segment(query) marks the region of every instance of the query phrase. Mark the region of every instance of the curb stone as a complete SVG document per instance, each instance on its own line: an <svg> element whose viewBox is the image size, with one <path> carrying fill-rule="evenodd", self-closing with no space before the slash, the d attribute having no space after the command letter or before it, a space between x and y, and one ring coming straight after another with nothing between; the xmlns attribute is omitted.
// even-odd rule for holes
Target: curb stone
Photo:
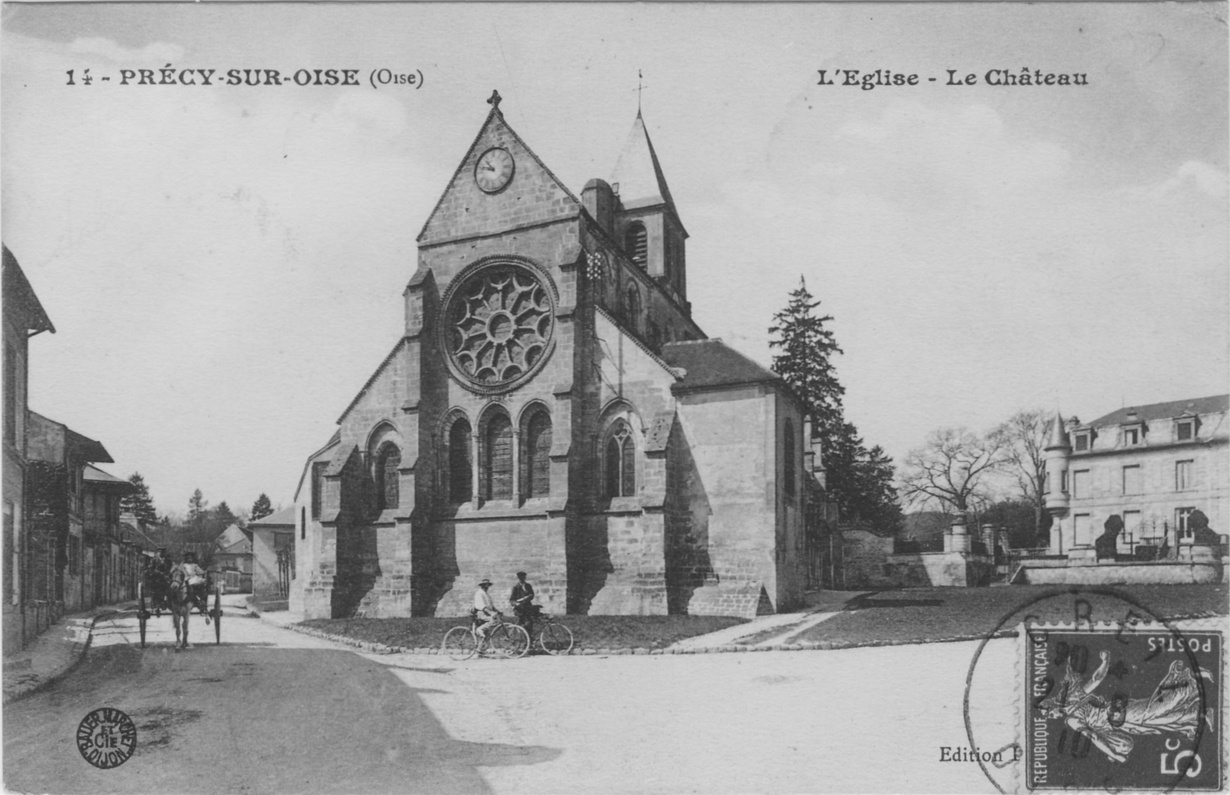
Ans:
<svg viewBox="0 0 1230 795"><path fill-rule="evenodd" d="M865 641L825 640L763 645L731 644L705 647L687 646L671 646L663 648L600 648L574 647L566 656L674 655L787 651L827 651L844 649L977 641L985 640L988 636L984 633L968 633L959 635L922 639L885 638ZM265 621L275 626L378 654L408 653L428 655L438 655L442 653L438 647L410 648L360 640L294 624L283 625ZM4 703L19 699L39 690L71 671L82 658L89 647L94 625L99 619L118 611L110 611L93 617L90 624L90 632L76 661L62 672L26 691L21 691L12 697L5 696ZM1202 611L1163 619L1169 623L1212 618L1223 618L1224 614L1211 611ZM1012 637L1016 630L1005 628L993 633L992 638Z"/></svg>

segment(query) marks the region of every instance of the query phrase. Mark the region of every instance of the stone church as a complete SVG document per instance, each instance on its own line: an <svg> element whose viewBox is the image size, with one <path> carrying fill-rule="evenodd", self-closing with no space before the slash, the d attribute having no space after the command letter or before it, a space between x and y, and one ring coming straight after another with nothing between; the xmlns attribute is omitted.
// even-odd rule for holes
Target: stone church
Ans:
<svg viewBox="0 0 1230 795"><path fill-rule="evenodd" d="M498 606L504 606L518 570L527 571L541 605L555 613L755 615L799 606L804 590L804 498L816 467L800 406L779 377L704 332L691 317L685 229L639 111L609 180L592 179L577 197L507 124L494 92L487 117L417 238L419 262L404 291L405 327L398 341L341 414L336 433L306 461L295 499L296 561L290 608L312 617L462 615L469 609L478 580L490 576Z"/></svg>

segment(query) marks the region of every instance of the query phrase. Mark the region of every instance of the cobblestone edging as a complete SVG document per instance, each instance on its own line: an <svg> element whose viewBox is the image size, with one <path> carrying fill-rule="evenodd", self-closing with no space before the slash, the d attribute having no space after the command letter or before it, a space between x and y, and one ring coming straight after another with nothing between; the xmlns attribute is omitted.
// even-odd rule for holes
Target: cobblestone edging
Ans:
<svg viewBox="0 0 1230 795"><path fill-rule="evenodd" d="M120 611L110 609L103 609L90 616L68 616L61 619L62 622L77 620L87 621L84 640L78 644L74 643L66 653L67 661L63 666L50 672L39 672L32 669L29 674L23 675L14 671L6 670L4 675L3 702L6 705L40 692L65 676L77 667L84 658L91 645L94 627L99 620L116 614ZM45 632L66 629L58 622ZM45 638L43 642L55 642L50 638ZM7 660L4 665L7 670L10 664Z"/></svg>
<svg viewBox="0 0 1230 795"><path fill-rule="evenodd" d="M575 647L565 656L609 656L632 655L641 656L768 652L773 651L802 651L829 650L976 641L1014 636L1015 629L1002 629L991 635L971 633L924 639L881 639L865 641L840 640L760 645L729 644L703 647L633 648L585 648ZM300 633L355 647L368 652L380 654L404 654L438 655L443 653L439 647L404 647L360 640L346 636L329 633L296 624L278 626ZM1208 611L1164 619L1169 622L1225 617L1224 614Z"/></svg>

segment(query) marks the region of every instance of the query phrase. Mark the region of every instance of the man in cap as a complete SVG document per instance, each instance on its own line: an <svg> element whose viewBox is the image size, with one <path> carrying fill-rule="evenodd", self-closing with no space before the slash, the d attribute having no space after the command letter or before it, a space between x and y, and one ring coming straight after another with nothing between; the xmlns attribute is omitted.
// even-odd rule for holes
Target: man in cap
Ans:
<svg viewBox="0 0 1230 795"><path fill-rule="evenodd" d="M510 602L521 626L533 637L533 621L538 611L537 607L531 604L534 597L534 591L532 585L526 581L527 573L519 570L516 574L518 582L513 586L510 597Z"/></svg>
<svg viewBox="0 0 1230 795"><path fill-rule="evenodd" d="M479 583L474 595L473 612L476 622L480 621L485 622L477 627L480 637L485 641L491 629L496 623L501 613L495 608L494 603L488 591L492 583L488 578L484 577Z"/></svg>

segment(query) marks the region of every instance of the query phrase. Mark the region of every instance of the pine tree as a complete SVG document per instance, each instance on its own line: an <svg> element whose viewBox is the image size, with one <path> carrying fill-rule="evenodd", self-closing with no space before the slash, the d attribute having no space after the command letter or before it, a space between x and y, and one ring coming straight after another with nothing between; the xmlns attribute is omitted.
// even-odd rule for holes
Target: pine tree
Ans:
<svg viewBox="0 0 1230 795"><path fill-rule="evenodd" d="M190 525L200 525L204 520L208 511L208 503L203 497L202 491L198 488L194 492L189 501L189 509L186 522Z"/></svg>
<svg viewBox="0 0 1230 795"><path fill-rule="evenodd" d="M269 498L266 494L261 493L253 504L250 514L250 520L254 521L270 515L274 512Z"/></svg>
<svg viewBox="0 0 1230 795"><path fill-rule="evenodd" d="M788 307L774 315L774 325L770 327L770 347L779 351L774 355L772 369L782 377L804 404L804 410L812 418L812 440L819 443L821 459L826 472L828 498L837 503L842 518L869 521L884 530L899 528L902 516L893 482L893 464L880 446L867 449L855 426L844 419L844 388L837 378L833 362L834 355L843 353L833 333L826 325L833 320L832 316L815 314L820 302L811 295L802 276L799 287L790 293Z"/></svg>
<svg viewBox="0 0 1230 795"><path fill-rule="evenodd" d="M224 530L238 521L238 517L233 513L225 501L221 501L212 511L214 524Z"/></svg>
<svg viewBox="0 0 1230 795"><path fill-rule="evenodd" d="M824 325L833 320L832 316L816 316L815 309L821 304L809 292L801 275L798 288L791 292L787 307L774 315L774 324L770 328L770 347L778 351L773 357L772 370L782 376L802 401L811 417L813 438L820 440L825 454L835 445L843 430L843 404L844 388L837 379L832 359L841 352L832 331Z"/></svg>
<svg viewBox="0 0 1230 795"><path fill-rule="evenodd" d="M121 512L133 514L139 521L153 524L158 522L158 517L148 487L140 473L134 472L127 480L136 490L121 499Z"/></svg>

